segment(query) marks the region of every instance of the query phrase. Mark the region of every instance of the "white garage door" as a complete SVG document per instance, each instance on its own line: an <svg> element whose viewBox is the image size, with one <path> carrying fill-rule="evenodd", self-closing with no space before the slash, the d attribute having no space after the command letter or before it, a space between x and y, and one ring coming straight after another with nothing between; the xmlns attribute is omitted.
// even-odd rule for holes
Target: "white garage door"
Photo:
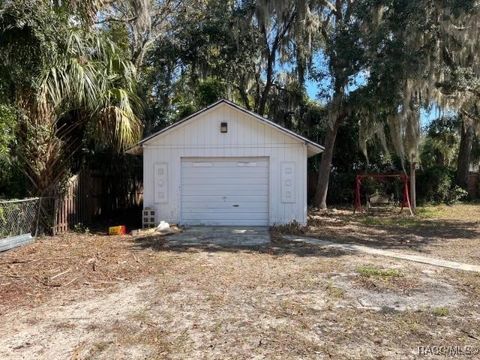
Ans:
<svg viewBox="0 0 480 360"><path fill-rule="evenodd" d="M182 158L181 202L182 223L193 225L246 225L259 226L268 225L268 158Z"/></svg>

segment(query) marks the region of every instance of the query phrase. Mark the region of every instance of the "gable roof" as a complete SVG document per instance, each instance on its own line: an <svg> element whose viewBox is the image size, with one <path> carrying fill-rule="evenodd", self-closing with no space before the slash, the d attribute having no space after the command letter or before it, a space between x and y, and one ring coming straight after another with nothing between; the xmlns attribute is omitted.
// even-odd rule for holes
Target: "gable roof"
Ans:
<svg viewBox="0 0 480 360"><path fill-rule="evenodd" d="M228 105L251 116L257 120L287 135L303 142L307 145L309 156L312 156L320 153L324 151L324 147L294 132L279 125L272 121L265 118L230 101L225 99L222 99L200 110L177 122L155 133L150 135L142 140L136 145L126 151L127 153L136 154L142 153L141 147L150 140L162 134L168 133L173 129L180 125L192 120L199 115L207 111L224 104Z"/></svg>

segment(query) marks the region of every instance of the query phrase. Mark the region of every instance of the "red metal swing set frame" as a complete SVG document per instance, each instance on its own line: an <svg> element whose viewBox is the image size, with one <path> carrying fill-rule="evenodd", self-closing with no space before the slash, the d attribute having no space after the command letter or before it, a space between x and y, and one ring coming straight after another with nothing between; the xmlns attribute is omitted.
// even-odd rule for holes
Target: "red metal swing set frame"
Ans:
<svg viewBox="0 0 480 360"><path fill-rule="evenodd" d="M403 186L401 208L401 212L405 206L412 212L409 191L409 179L407 175L403 173L391 174L368 173L366 174L360 174L356 176L355 182L354 211L363 211L361 201L361 188L362 180L366 178L371 178L376 179L380 181L384 181L390 178L395 178L399 179L403 182Z"/></svg>

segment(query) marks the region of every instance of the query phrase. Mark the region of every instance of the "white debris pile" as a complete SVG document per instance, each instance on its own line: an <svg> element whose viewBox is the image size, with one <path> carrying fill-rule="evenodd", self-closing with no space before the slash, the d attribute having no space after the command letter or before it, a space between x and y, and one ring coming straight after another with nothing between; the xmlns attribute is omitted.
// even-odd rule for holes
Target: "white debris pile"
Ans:
<svg viewBox="0 0 480 360"><path fill-rule="evenodd" d="M138 230L133 230L130 234L134 236L143 235L162 235L162 236L174 234L178 233L182 231L177 225L170 225L169 223L162 220L157 227L148 229Z"/></svg>
<svg viewBox="0 0 480 360"><path fill-rule="evenodd" d="M174 225L170 226L170 224L164 221L161 221L159 225L156 227L155 232L165 235L174 234L180 232L180 230L178 227Z"/></svg>

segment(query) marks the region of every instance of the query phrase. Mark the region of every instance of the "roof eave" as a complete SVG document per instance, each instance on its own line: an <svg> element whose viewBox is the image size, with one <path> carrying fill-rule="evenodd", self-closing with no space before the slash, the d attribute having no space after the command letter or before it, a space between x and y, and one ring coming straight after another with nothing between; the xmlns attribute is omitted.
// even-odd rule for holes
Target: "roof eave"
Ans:
<svg viewBox="0 0 480 360"><path fill-rule="evenodd" d="M124 152L127 154L134 155L138 156L143 154L143 147L140 143L131 147Z"/></svg>
<svg viewBox="0 0 480 360"><path fill-rule="evenodd" d="M178 121L172 124L161 130L150 135L139 142L138 145L142 145L149 141L150 140L162 134L167 132L171 129L177 127L182 124L195 117L213 108L222 103L228 102L226 100L222 99L214 103Z"/></svg>
<svg viewBox="0 0 480 360"><path fill-rule="evenodd" d="M307 144L307 156L310 157L320 154L324 151L324 148L320 146L315 145L308 143Z"/></svg>

